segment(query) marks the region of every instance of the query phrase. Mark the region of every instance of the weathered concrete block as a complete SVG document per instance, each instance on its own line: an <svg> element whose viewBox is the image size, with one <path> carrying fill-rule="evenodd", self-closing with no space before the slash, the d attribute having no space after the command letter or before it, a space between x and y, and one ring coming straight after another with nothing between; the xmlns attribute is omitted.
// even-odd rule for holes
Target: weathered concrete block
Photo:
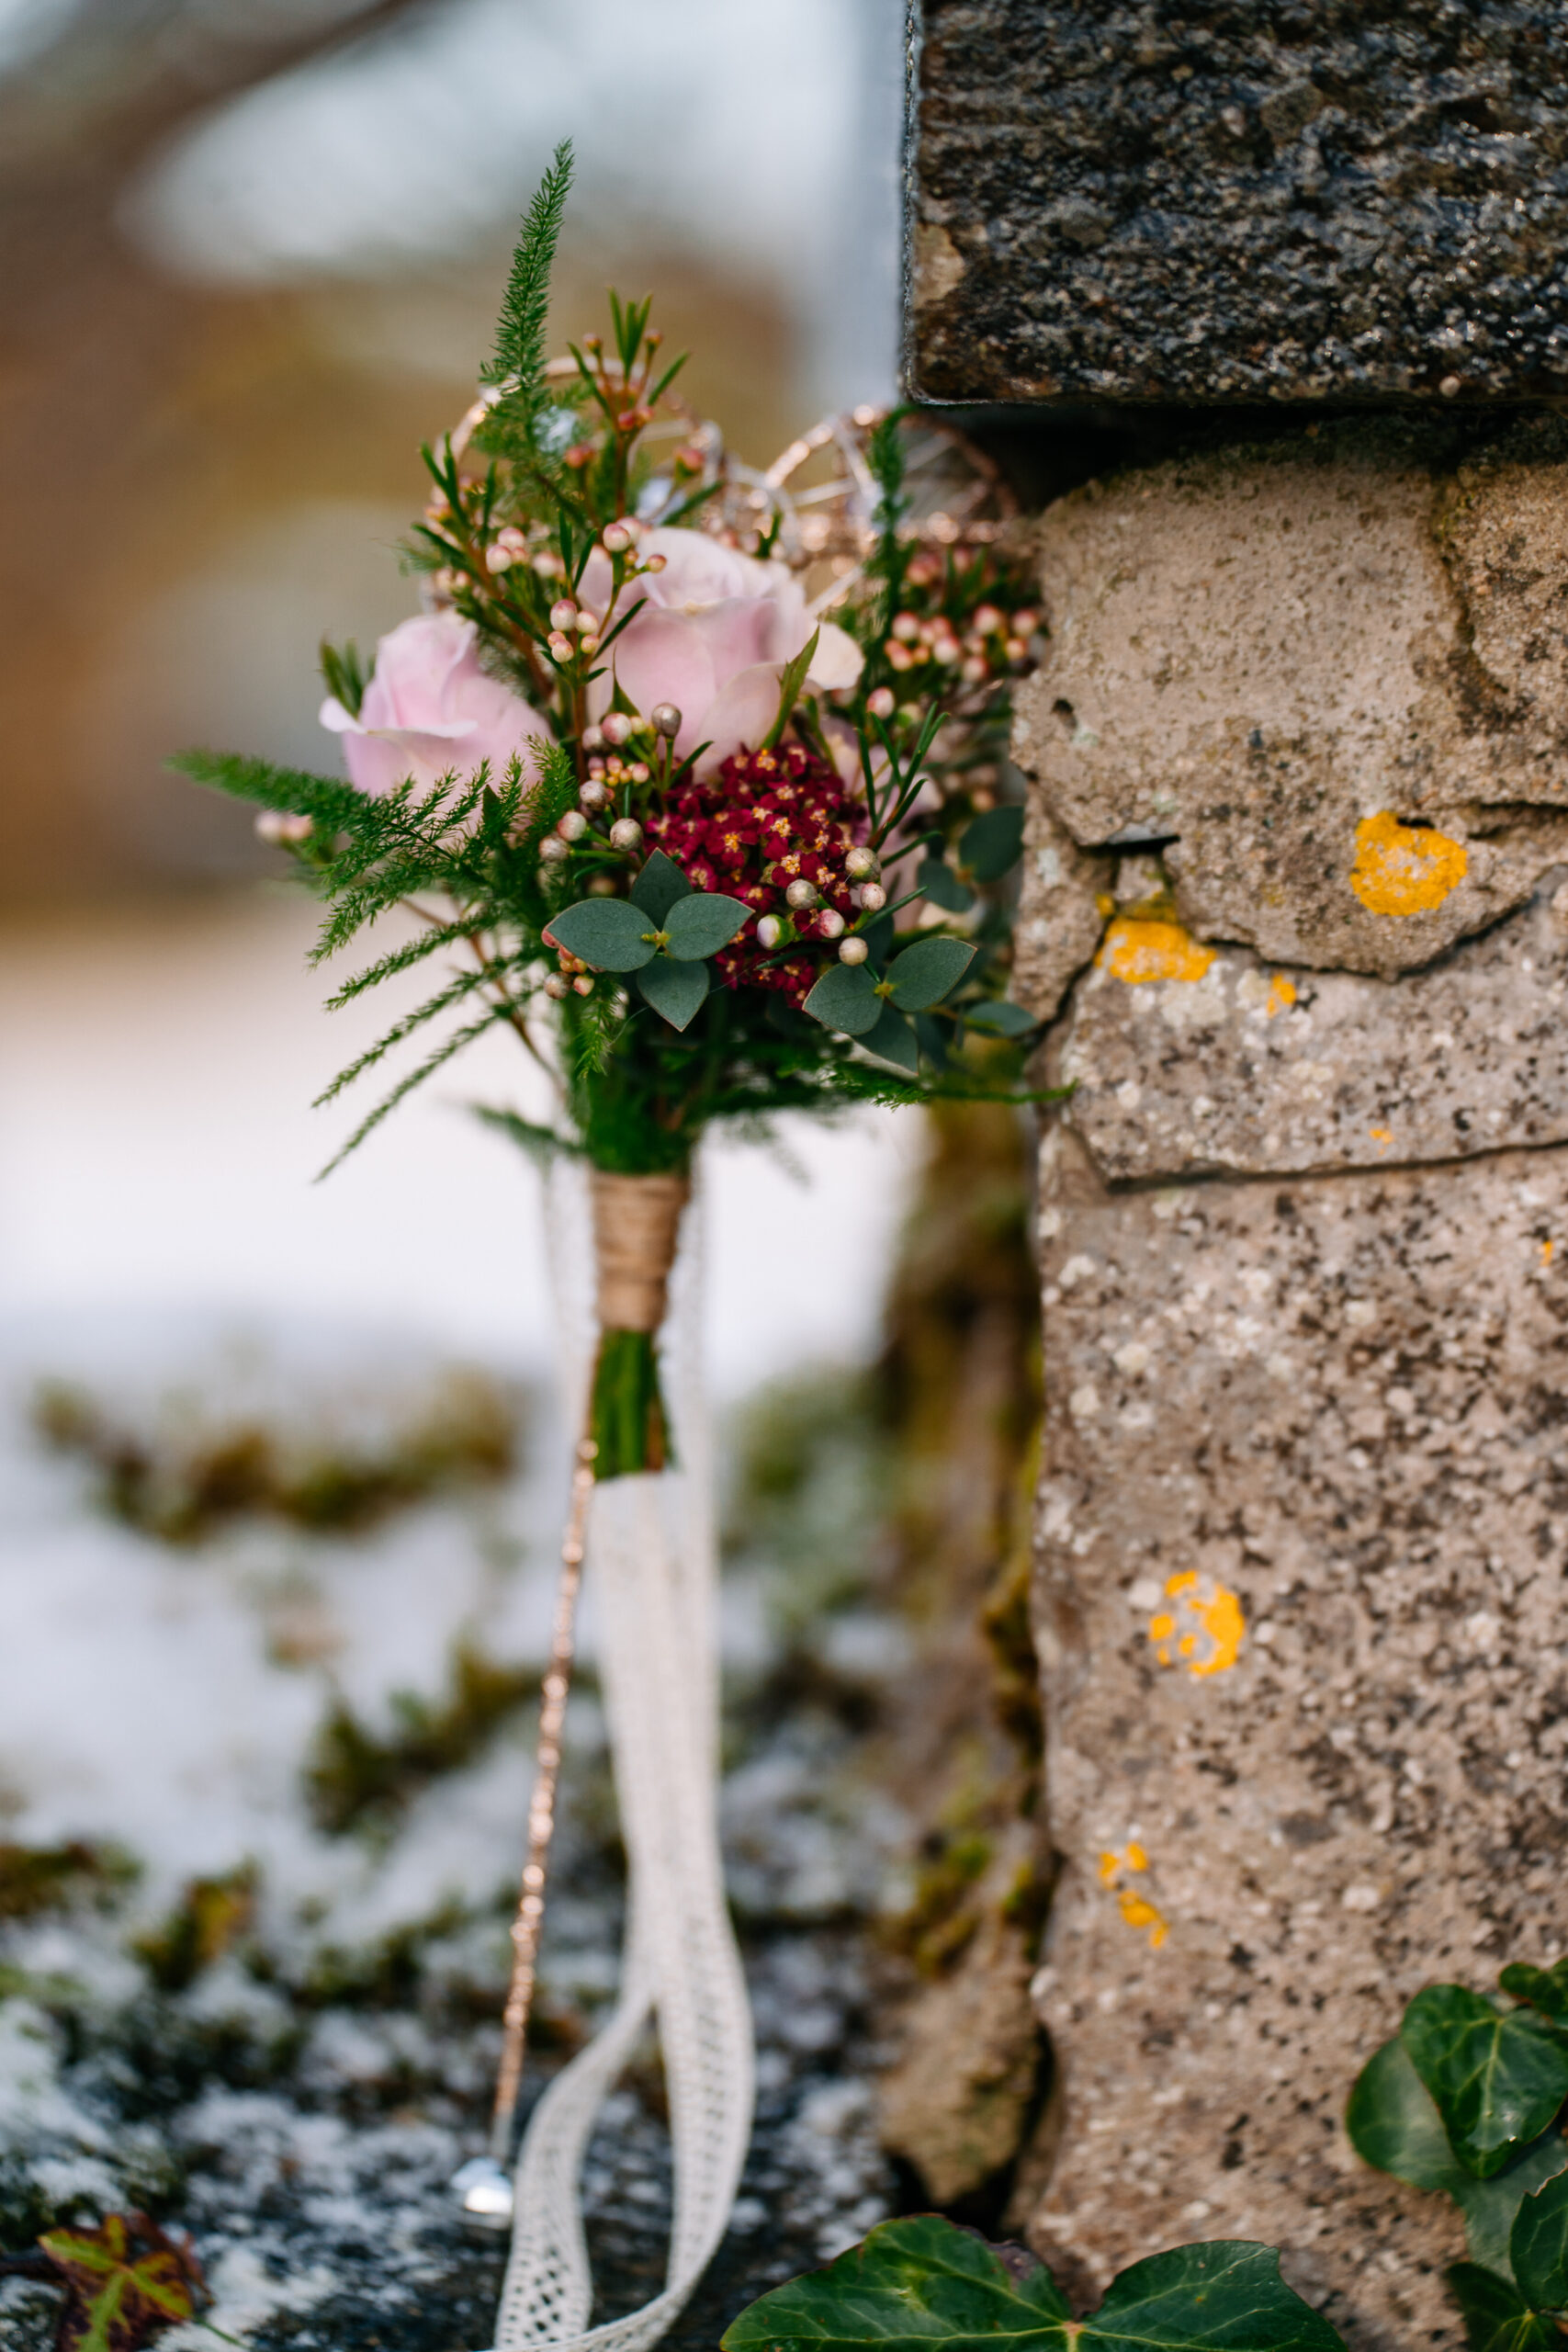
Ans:
<svg viewBox="0 0 1568 2352"><path fill-rule="evenodd" d="M1568 390L1568 85L1561 70L1568 17L1563 0L924 0L911 194L913 268L909 381L921 399L1148 401L1514 398Z"/></svg>
<svg viewBox="0 0 1568 2352"><path fill-rule="evenodd" d="M1486 1986L1502 1961L1568 1950L1568 1043L1567 738L1558 605L1568 567L1568 480L1555 426L1507 432L1468 457L1356 432L1160 467L1049 509L1042 531L1049 659L1021 702L1016 754L1036 777L1022 924L1058 922L1059 952L1022 974L1063 1000L1044 1058L1075 1091L1052 1118L1042 1163L1047 1443L1037 1593L1045 1691L1049 1832L1065 1862L1036 1989L1059 2068L1049 2173L1029 2234L1088 2289L1152 2247L1232 2234L1280 2244L1288 2273L1363 2352L1461 2342L1439 2272L1462 2248L1449 2210L1359 2166L1341 2130L1349 2085L1419 1984L1443 1976ZM1062 988L1095 908L1102 936Z"/></svg>
<svg viewBox="0 0 1568 2352"><path fill-rule="evenodd" d="M1471 456L1418 436L1350 425L1268 447L1201 456L1088 487L1050 507L1042 525L1042 587L1051 634L1050 658L1021 695L1014 753L1041 780L1044 808L1082 850L1138 826L1172 838L1167 858L1181 921L1199 937L1242 941L1284 962L1387 973L1412 968L1523 902L1568 845L1568 438L1555 420L1515 431Z"/></svg>
<svg viewBox="0 0 1568 2352"><path fill-rule="evenodd" d="M1114 1193L1098 1183L1077 1140L1061 1129L1044 1155L1048 1428L1040 1595L1052 1834L1066 1860L1038 1990L1061 2070L1060 2140L1052 2184L1030 2230L1042 2250L1100 2281L1128 2258L1195 2237L1254 2236L1281 2245L1292 2279L1360 2346L1461 2343L1433 2267L1463 2250L1447 2208L1365 2171L1342 2136L1349 2083L1424 1981L1488 1981L1505 1956L1553 1954L1568 1943L1562 1857L1568 1834L1568 1629L1562 1604L1568 1550L1568 1153L1511 1153L1466 1168Z"/></svg>

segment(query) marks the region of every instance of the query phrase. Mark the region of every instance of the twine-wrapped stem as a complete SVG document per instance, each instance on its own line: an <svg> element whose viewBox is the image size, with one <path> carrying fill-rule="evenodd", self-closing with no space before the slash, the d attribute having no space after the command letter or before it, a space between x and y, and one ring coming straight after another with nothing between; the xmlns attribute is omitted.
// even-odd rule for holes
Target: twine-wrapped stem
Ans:
<svg viewBox="0 0 1568 2352"><path fill-rule="evenodd" d="M511 1935L513 1958L490 2134L490 2154L499 2165L507 2162L523 2076L527 2027L536 1982L549 1848L554 1829L565 1713L574 1659L576 1615L591 1497L596 1480L664 1467L669 1452L666 1415L659 1388L655 1341L665 1317L681 1216L691 1191L686 1175L620 1175L594 1170L591 1178L599 1340L586 1432L578 1443L541 1705L525 1863Z"/></svg>

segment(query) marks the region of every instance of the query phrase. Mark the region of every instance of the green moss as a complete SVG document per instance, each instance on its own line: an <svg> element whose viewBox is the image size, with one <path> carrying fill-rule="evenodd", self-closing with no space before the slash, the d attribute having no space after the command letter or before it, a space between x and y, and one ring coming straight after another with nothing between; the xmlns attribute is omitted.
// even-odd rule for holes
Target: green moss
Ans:
<svg viewBox="0 0 1568 2352"><path fill-rule="evenodd" d="M501 1665L488 1657L473 1642L460 1639L452 1651L448 1695L434 1702L410 1691L398 1692L391 1701L392 1726L383 1735L367 1726L341 1695L335 1698L314 1740L303 1774L306 1801L317 1827L334 1837L356 1829L387 1832L411 1802L434 1780L473 1763L513 1713L538 1690L538 1676L532 1667Z"/></svg>
<svg viewBox="0 0 1568 2352"><path fill-rule="evenodd" d="M35 1847L0 1841L0 1921L19 1920L71 1907L86 1900L102 1908L111 1904L139 1875L138 1865L115 1847L73 1841L52 1847Z"/></svg>
<svg viewBox="0 0 1568 2352"><path fill-rule="evenodd" d="M249 1861L224 1874L194 1879L187 1884L179 1905L156 1928L132 1939L131 1947L160 1992L182 1992L208 1967L226 1955L248 1932L254 1923L257 1874L254 1865Z"/></svg>

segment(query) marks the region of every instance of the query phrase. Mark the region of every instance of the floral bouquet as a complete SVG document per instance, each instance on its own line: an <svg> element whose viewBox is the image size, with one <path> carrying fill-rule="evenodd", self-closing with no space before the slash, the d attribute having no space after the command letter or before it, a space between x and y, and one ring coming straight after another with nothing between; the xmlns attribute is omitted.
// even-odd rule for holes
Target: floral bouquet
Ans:
<svg viewBox="0 0 1568 2352"><path fill-rule="evenodd" d="M334 1080L327 1101L423 1032L435 1040L358 1124L336 1157L355 1148L408 1092L498 1023L548 1073L558 1114L548 1126L487 1110L520 1144L586 1172L596 1306L539 1746L490 2153L458 2176L469 2213L513 2224L498 2345L585 2342L592 2291L575 2195L591 2123L651 2007L657 2008L671 2097L677 2198L668 2287L639 2313L591 2332L594 2344L651 2345L677 2313L724 2229L750 2130L750 2041L743 1984L725 1909L715 1826L712 1552L700 1397L669 1394L668 1295L699 1143L715 1125L962 1093L1016 1101L1035 1024L1006 994L1022 807L999 795L1010 679L1028 665L1037 625L986 463L925 420L863 410L805 437L764 475L743 468L679 399L646 302L610 301L611 332L548 362L544 340L552 262L570 175L564 146L536 192L513 263L485 387L458 429L424 453L433 492L405 554L423 581L424 610L381 640L367 675L354 647L323 647L323 725L341 739L347 782L207 752L181 760L188 775L262 805L258 826L327 904L318 956L332 956L384 916L412 912L414 927L337 989L334 1007L426 963L440 983ZM536 2102L513 2184L506 2174L537 1951L578 1586L586 1555L601 1586L604 1675L633 1883L623 1992L610 2023ZM923 469L948 496L921 520L910 476Z"/></svg>

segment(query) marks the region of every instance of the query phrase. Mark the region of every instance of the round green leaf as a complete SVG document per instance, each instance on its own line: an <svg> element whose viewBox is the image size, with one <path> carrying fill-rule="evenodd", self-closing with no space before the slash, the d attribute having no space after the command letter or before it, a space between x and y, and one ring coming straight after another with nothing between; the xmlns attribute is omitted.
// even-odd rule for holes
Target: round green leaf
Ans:
<svg viewBox="0 0 1568 2352"><path fill-rule="evenodd" d="M894 958L886 976L892 984L893 1000L903 1012L924 1011L946 996L973 961L975 949L964 942L945 937L919 939Z"/></svg>
<svg viewBox="0 0 1568 2352"><path fill-rule="evenodd" d="M705 964L699 960L678 962L660 955L637 971L634 985L648 1002L678 1031L683 1031L709 992L709 974Z"/></svg>
<svg viewBox="0 0 1568 2352"><path fill-rule="evenodd" d="M980 882L987 883L999 879L1016 864L1021 853L1025 809L1021 805L1008 804L978 815L966 829L959 844L960 864Z"/></svg>
<svg viewBox="0 0 1568 2352"><path fill-rule="evenodd" d="M912 1075L918 1074L919 1058L916 1031L911 1022L889 1003L883 1000L881 1015L871 1029L862 1035L859 1041L866 1051Z"/></svg>
<svg viewBox="0 0 1568 2352"><path fill-rule="evenodd" d="M725 895L694 892L672 903L662 926L668 933L668 954L678 960L694 960L710 956L735 939L751 911L743 902Z"/></svg>
<svg viewBox="0 0 1568 2352"><path fill-rule="evenodd" d="M804 1001L804 1011L827 1027L858 1037L873 1028L880 1019L884 1001L875 992L875 985L867 966L829 965Z"/></svg>
<svg viewBox="0 0 1568 2352"><path fill-rule="evenodd" d="M929 857L919 865L915 877L915 885L928 900L947 911L956 913L964 912L974 904L974 894L941 858Z"/></svg>
<svg viewBox="0 0 1568 2352"><path fill-rule="evenodd" d="M1100 2307L1083 2326L1075 2352L1208 2352L1222 2345L1230 2352L1344 2352L1343 2340L1333 2326L1282 2281L1278 2250L1252 2241L1218 2241L1180 2247L1135 2263L1113 2280Z"/></svg>
<svg viewBox="0 0 1568 2352"><path fill-rule="evenodd" d="M1523 2145L1545 2131L1568 2096L1568 2047L1546 2022L1528 2008L1499 2012L1490 2001L1457 1984L1426 1986L1406 2007L1399 2036L1439 2113L1452 2148L1464 2168L1481 2179L1502 2172Z"/></svg>
<svg viewBox="0 0 1568 2352"><path fill-rule="evenodd" d="M556 944L593 968L621 972L636 971L650 961L655 952L650 919L644 910L626 900L605 898L580 901L553 915L544 935L547 944Z"/></svg>
<svg viewBox="0 0 1568 2352"><path fill-rule="evenodd" d="M1517 2284L1529 2303L1537 2309L1558 2310L1568 2307L1568 2174L1559 2174L1522 2201L1513 2224L1509 2244L1510 2261Z"/></svg>
<svg viewBox="0 0 1568 2352"><path fill-rule="evenodd" d="M1021 1007L1003 998L964 1008L963 1017L969 1027L986 1033L1012 1037L1022 1035L1039 1025L1036 1018Z"/></svg>
<svg viewBox="0 0 1568 2352"><path fill-rule="evenodd" d="M671 907L680 899L693 894L694 887L677 865L662 850L655 849L645 863L631 888L631 900L648 914L655 926L661 927Z"/></svg>

